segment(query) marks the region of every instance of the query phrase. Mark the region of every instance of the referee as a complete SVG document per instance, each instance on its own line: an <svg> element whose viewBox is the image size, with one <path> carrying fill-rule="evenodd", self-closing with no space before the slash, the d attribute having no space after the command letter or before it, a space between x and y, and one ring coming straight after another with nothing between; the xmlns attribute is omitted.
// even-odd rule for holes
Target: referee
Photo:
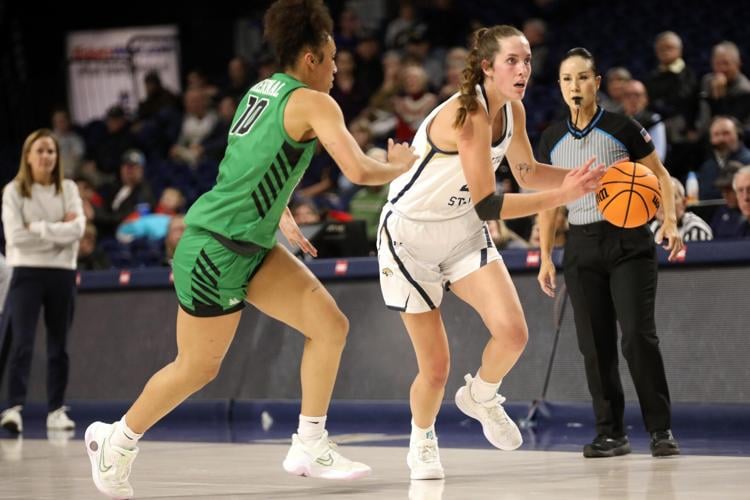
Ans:
<svg viewBox="0 0 750 500"><path fill-rule="evenodd" d="M570 227L564 253L564 275L573 308L579 348L584 358L586 375L595 413L597 437L582 450L585 457L608 457L627 454L631 451L623 423L624 395L618 370L617 321L622 331L622 347L638 396L646 429L651 435L650 447L653 456L679 455L679 447L672 434L670 398L654 320L657 279L657 265L654 236L646 225L630 229L619 228L606 222L598 210L594 193L568 204ZM569 109L569 119L552 124L542 135L537 156L542 162L572 168L592 156L605 165L628 159L642 163L658 176L663 192L664 222L656 236L656 242L666 240L665 246L670 252L670 260L676 257L683 245L676 226L674 199L669 174L658 158L649 134L635 120L606 111L597 105L597 92L601 79L590 51L575 47L564 56L559 69L559 83L563 98ZM543 291L554 297L555 268L551 258L555 210L540 214L541 265L538 278Z"/></svg>

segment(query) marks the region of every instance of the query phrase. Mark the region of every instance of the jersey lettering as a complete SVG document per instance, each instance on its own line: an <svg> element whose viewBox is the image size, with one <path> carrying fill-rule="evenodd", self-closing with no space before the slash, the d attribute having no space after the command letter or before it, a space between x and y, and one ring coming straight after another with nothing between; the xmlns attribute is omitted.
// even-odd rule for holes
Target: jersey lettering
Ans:
<svg viewBox="0 0 750 500"><path fill-rule="evenodd" d="M260 99L255 96L250 95L247 103L247 107L230 132L230 134L243 136L249 132L269 103L268 99L262 98Z"/></svg>

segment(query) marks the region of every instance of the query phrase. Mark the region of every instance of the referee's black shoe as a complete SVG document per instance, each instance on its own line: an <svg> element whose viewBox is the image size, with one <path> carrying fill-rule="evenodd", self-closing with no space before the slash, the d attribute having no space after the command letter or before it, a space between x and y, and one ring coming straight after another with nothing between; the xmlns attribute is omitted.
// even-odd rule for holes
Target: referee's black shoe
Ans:
<svg viewBox="0 0 750 500"><path fill-rule="evenodd" d="M680 455L680 449L670 429L663 431L658 431L651 433L650 449L653 457L663 457L676 455Z"/></svg>
<svg viewBox="0 0 750 500"><path fill-rule="evenodd" d="M585 445L583 449L583 455L587 458L601 458L625 455L631 453L630 445L627 436L616 437L612 437L600 434L590 443Z"/></svg>

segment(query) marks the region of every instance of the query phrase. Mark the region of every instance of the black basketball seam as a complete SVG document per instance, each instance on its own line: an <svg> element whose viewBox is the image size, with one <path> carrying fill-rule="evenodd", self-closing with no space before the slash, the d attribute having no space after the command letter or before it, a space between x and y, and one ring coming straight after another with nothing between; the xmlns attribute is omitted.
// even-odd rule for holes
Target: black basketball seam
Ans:
<svg viewBox="0 0 750 500"><path fill-rule="evenodd" d="M631 175L631 186L629 191L629 195L627 204L622 225L624 228L627 224L627 221L633 193L633 188L635 181L635 165L633 171Z"/></svg>
<svg viewBox="0 0 750 500"><path fill-rule="evenodd" d="M637 185L644 188L648 189L657 194L661 195L660 190L658 190L648 185L636 182L634 183L627 181L608 181L600 184L603 185L601 186L616 184L620 184Z"/></svg>
<svg viewBox="0 0 750 500"><path fill-rule="evenodd" d="M649 205L646 200L644 196L639 192L635 191L633 191L633 193L640 197L646 209L647 218L646 222L650 221L652 217L652 216L649 209Z"/></svg>
<svg viewBox="0 0 750 500"><path fill-rule="evenodd" d="M624 190L619 192L613 196L612 197L601 210L602 214L606 211L610 204L619 196L628 192Z"/></svg>
<svg viewBox="0 0 750 500"><path fill-rule="evenodd" d="M633 169L633 174L626 172L616 166L621 163L631 163L634 165L638 162L630 161L626 161L628 162L619 162L616 164L610 165L609 169L610 168L613 168L624 175L629 176L634 176L635 166ZM636 177L646 177L653 174L649 173L645 173L647 174L639 175L635 176Z"/></svg>

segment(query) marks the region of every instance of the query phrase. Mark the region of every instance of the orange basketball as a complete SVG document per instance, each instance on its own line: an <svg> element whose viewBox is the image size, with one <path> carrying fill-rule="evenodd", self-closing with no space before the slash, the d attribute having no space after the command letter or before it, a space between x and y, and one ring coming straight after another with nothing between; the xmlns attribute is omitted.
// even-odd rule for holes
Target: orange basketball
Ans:
<svg viewBox="0 0 750 500"><path fill-rule="evenodd" d="M601 187L596 196L598 208L608 222L618 227L631 228L643 225L653 218L661 203L661 197L658 179L651 170L639 163L631 161L622 161L609 166L601 181Z"/></svg>

